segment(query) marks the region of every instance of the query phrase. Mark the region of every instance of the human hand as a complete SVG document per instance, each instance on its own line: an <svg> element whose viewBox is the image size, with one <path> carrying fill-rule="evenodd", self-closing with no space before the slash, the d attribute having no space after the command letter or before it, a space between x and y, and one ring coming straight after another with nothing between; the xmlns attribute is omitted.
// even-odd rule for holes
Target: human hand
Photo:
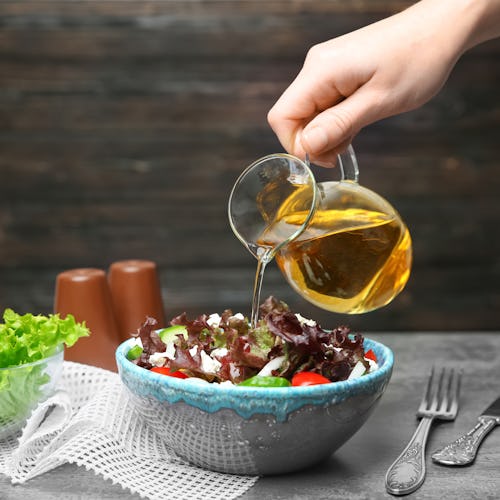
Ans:
<svg viewBox="0 0 500 500"><path fill-rule="evenodd" d="M441 89L458 58L474 41L473 34L484 12L477 9L467 0L447 0L443 1L423 0L403 12L353 32L312 47L308 53L301 71L269 112L268 121L286 150L302 159L307 151L314 162L326 166L334 165L337 153L345 149L359 131L367 125L383 118L417 108L429 100Z"/></svg>

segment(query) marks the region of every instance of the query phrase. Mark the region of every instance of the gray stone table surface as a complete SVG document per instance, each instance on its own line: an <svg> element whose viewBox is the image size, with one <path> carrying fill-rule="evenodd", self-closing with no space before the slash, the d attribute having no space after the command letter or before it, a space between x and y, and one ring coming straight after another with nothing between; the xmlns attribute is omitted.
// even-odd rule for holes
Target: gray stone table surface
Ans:
<svg viewBox="0 0 500 500"><path fill-rule="evenodd" d="M452 365L462 368L464 373L459 414L454 422L436 423L431 431L427 451L431 452L466 432L475 424L477 416L490 402L500 395L500 332L471 332L455 333L426 332L422 333L374 333L366 335L386 344L394 350L395 364L392 379L382 400L364 427L326 462L309 470L289 475L262 478L242 496L241 500L356 499L381 499L392 498L385 492L384 479L386 470L407 443L417 425L415 414L427 375L432 365ZM486 438L473 465L460 468L452 468L436 465L427 457L427 478L422 487L407 498L418 499L458 498L463 499L500 499L500 429L496 429ZM67 500L139 500L139 496L130 494L93 473L72 465L64 465L22 485L11 485L7 477L0 475L0 500L44 500L60 498Z"/></svg>

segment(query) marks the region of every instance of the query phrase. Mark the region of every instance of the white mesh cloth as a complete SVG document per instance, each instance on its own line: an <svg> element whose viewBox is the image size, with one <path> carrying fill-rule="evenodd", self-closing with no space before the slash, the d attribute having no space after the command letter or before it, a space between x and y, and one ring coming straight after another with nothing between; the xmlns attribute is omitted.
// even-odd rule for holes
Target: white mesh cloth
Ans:
<svg viewBox="0 0 500 500"><path fill-rule="evenodd" d="M0 473L6 474L13 483L22 483L65 463L71 463L82 466L143 497L156 500L216 500L237 498L250 488L259 478L252 476L239 476L213 472L192 466L172 453L154 430L144 424L130 404L117 374L94 367L65 361L62 379L58 392L34 411L21 434L0 440Z"/></svg>

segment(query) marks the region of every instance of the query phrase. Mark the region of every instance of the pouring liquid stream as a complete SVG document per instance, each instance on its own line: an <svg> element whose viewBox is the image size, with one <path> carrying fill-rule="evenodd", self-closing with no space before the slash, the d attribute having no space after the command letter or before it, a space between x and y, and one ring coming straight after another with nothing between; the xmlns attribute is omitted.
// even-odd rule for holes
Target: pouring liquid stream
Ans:
<svg viewBox="0 0 500 500"><path fill-rule="evenodd" d="M276 249L272 247L258 247L256 254L257 254L257 266L254 284L252 303L251 324L251 328L256 328L259 314L260 297L265 269L267 265L273 258Z"/></svg>

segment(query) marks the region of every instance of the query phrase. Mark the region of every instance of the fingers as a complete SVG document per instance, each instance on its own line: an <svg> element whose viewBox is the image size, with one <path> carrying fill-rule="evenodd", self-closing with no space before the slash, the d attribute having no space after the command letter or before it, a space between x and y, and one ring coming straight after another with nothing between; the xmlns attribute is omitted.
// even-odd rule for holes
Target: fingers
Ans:
<svg viewBox="0 0 500 500"><path fill-rule="evenodd" d="M312 160L318 163L335 161L336 155L345 149L355 135L365 126L383 117L379 100L374 92L360 88L349 97L330 108L316 115L302 130L297 133L302 149L309 154Z"/></svg>
<svg viewBox="0 0 500 500"><path fill-rule="evenodd" d="M317 155L332 150L351 136L361 127L357 127L356 118L349 106L339 104L317 115L303 130L301 134L301 140L303 148L312 155Z"/></svg>
<svg viewBox="0 0 500 500"><path fill-rule="evenodd" d="M349 138L334 148L325 153L318 155L313 156L315 157L310 157L311 162L315 164L323 167L330 168L335 167L337 164L338 155L346 151L347 147L352 143L353 137L349 137Z"/></svg>
<svg viewBox="0 0 500 500"><path fill-rule="evenodd" d="M342 150L363 127L382 117L381 101L371 85L370 76L353 90L351 95L345 98L331 81L322 80L315 74L310 75L303 69L268 113L268 121L286 151L301 158L308 152L313 162L323 165L335 163L338 152Z"/></svg>
<svg viewBox="0 0 500 500"><path fill-rule="evenodd" d="M331 82L323 80L315 73L309 74L307 70L303 69L270 110L267 117L269 124L276 134L285 150L302 158L305 154L301 140L301 134L305 126L319 113L343 99L341 94Z"/></svg>

